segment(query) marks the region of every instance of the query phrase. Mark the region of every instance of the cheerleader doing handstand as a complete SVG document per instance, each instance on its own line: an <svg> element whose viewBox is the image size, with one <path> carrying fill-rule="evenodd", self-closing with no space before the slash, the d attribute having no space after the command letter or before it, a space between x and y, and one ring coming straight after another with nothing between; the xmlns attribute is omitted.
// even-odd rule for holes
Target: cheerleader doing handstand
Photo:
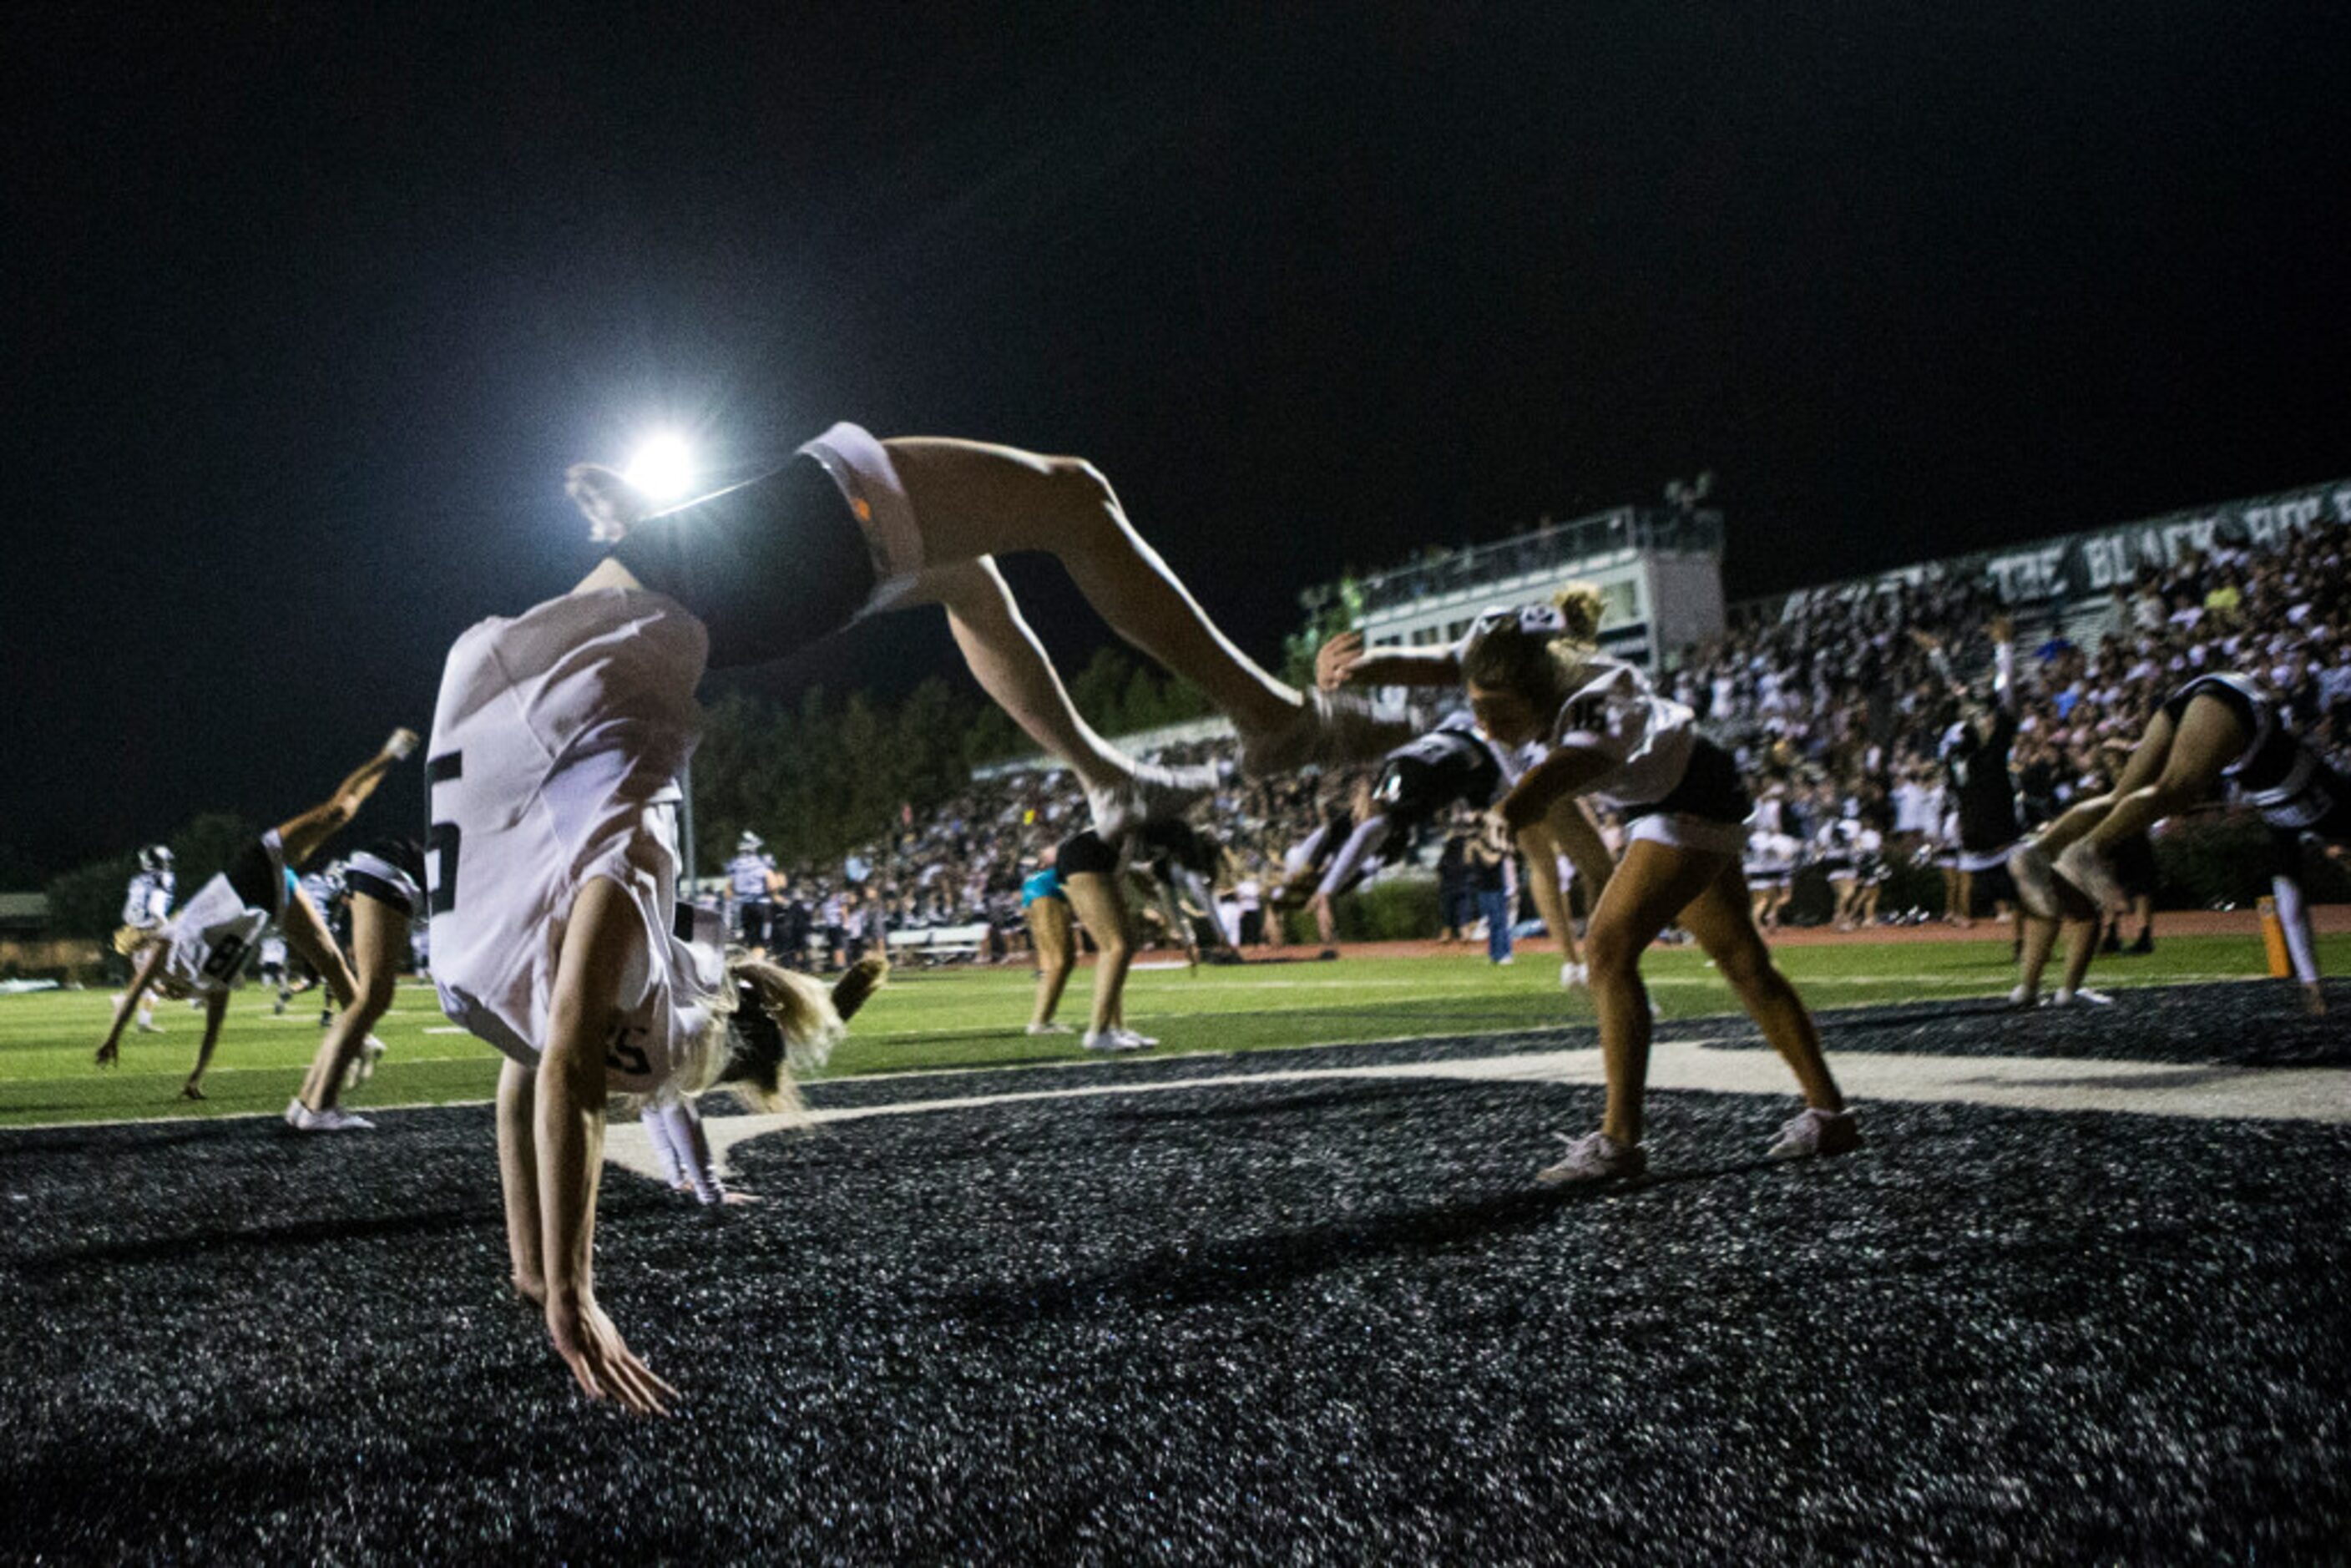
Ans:
<svg viewBox="0 0 2351 1568"><path fill-rule="evenodd" d="M426 846L434 973L448 1014L506 1053L497 1118L514 1283L542 1306L553 1345L587 1395L655 1412L675 1393L633 1354L596 1301L591 1247L603 1124L609 1098L677 1099L718 1083L768 1103L789 1100L789 1066L820 1060L841 1029L832 1001L804 977L751 960L724 961L713 922L676 923L674 835L664 807L694 747L700 718L693 693L705 667L765 664L881 610L938 601L979 679L1023 727L1079 770L1108 836L1156 811L1169 793L1085 728L994 570L993 552L1034 549L1055 554L1116 632L1210 694L1241 732L1247 765L1263 772L1346 744L1350 715L1281 685L1236 651L1137 535L1102 475L1082 462L946 439L883 441L841 423L762 478L659 514L608 469L575 467L569 487L611 550L569 595L465 632L449 653L427 758L434 820Z"/></svg>

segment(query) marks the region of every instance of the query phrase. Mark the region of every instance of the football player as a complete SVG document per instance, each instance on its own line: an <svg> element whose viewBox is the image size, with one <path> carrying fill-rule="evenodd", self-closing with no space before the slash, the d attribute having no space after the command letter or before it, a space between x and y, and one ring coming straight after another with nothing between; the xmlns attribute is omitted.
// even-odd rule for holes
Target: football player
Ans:
<svg viewBox="0 0 2351 1568"><path fill-rule="evenodd" d="M136 956L167 922L176 885L172 852L165 845L157 842L139 851L139 868L128 883L120 924L112 942L117 952L131 960L134 977L137 969ZM141 1032L162 1032L153 1020L152 997L141 997L137 1011L137 1029ZM113 1000L119 1006L122 998L119 994Z"/></svg>

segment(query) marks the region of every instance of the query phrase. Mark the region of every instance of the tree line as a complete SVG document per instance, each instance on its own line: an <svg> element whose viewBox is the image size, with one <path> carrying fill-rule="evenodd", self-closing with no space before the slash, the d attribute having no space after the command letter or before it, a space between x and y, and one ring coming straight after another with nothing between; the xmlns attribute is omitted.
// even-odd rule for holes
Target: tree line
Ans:
<svg viewBox="0 0 2351 1568"><path fill-rule="evenodd" d="M790 704L726 689L705 705L705 729L692 768L697 856L704 875L718 871L746 828L758 832L780 862L829 862L892 831L904 807L921 814L963 790L974 767L1036 750L1004 714L976 693L934 677L893 701L859 691L842 698L815 688ZM1143 664L1121 647L1101 649L1068 683L1073 702L1097 729L1113 736L1196 718L1213 710L1198 689ZM138 868L136 844L49 879L49 935L68 938L104 938L118 925L126 883ZM191 896L261 831L240 814L204 810L161 839L173 851L180 898Z"/></svg>

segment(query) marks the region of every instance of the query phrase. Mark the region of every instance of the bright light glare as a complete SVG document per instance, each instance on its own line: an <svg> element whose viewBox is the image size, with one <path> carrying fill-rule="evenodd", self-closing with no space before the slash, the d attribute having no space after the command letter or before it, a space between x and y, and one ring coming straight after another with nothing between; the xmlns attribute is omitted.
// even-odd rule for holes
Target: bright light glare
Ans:
<svg viewBox="0 0 2351 1568"><path fill-rule="evenodd" d="M631 484L656 500L672 500L685 496L694 480L692 453L684 439L670 432L652 436L638 448L622 476Z"/></svg>

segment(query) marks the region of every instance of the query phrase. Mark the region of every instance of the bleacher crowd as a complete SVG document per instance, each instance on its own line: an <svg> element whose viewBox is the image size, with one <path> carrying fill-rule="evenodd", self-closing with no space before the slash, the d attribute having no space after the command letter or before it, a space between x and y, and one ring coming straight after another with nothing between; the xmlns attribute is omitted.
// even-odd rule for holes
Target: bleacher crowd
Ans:
<svg viewBox="0 0 2351 1568"><path fill-rule="evenodd" d="M1996 632L2013 636L2018 734L2011 758L2021 818L2028 828L2106 785L2162 698L2195 673L2234 668L2252 674L2283 702L2303 733L2340 766L2351 760L2351 575L2339 530L2321 528L2265 553L2221 543L2141 570L2103 604L2047 607L2011 619L1987 583L1922 573L1799 597L1783 609L1748 617L1716 643L1685 651L1657 682L1737 756L1767 821L1798 845L1795 859L1855 855L1882 867L1905 855L1923 862L1948 850L1952 827L1942 743L1959 711L1952 680L1989 687ZM1004 957L1020 946L1019 885L1044 849L1086 826L1084 798L1065 770L998 772L928 810L902 810L897 824L832 863L783 867L770 926L777 946L819 965L848 962L887 934L986 928L980 956ZM1286 852L1327 820L1361 809L1360 774L1308 775L1259 785L1239 780L1228 744L1171 747L1155 760L1220 762L1226 783L1194 819L1224 847L1217 891L1228 921L1276 898ZM1458 815L1439 827L1456 841L1472 835ZM1420 847L1419 862L1452 862L1432 841ZM708 900L731 904L734 889L711 889Z"/></svg>

